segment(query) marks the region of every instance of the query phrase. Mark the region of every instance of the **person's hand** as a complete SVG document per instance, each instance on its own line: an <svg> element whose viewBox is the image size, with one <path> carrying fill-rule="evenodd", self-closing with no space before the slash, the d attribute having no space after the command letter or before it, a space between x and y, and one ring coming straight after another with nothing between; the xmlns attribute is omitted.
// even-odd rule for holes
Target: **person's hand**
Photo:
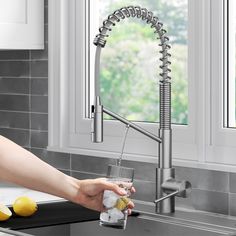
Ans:
<svg viewBox="0 0 236 236"><path fill-rule="evenodd" d="M76 202L85 207L93 210L100 211L100 212L105 211L105 209L102 202L103 200L103 194L104 190L110 190L122 196L126 195L127 193L124 189L118 186L117 184L106 181L107 180L103 178L99 178L97 179L78 180L78 193L76 197L75 198L75 202ZM133 202L131 200L128 205L128 212L130 215L131 211L131 210L134 206ZM135 192L135 190L132 186L131 191L131 192Z"/></svg>

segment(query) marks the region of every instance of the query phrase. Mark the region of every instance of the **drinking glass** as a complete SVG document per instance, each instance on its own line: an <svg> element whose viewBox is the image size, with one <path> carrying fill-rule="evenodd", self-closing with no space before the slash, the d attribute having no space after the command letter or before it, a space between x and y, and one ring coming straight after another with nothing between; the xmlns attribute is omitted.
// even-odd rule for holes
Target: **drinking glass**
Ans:
<svg viewBox="0 0 236 236"><path fill-rule="evenodd" d="M100 216L100 225L108 227L111 227L121 229L125 229L127 221L128 211L127 207L130 200L129 198L131 194L131 192L130 191L133 183L134 169L116 165L109 165L108 167L107 176L107 180L116 184L120 187L125 189L127 193L126 195L122 196L119 195L113 192L114 191L106 190L104 191L103 200L103 204L106 209L106 211L101 213Z"/></svg>

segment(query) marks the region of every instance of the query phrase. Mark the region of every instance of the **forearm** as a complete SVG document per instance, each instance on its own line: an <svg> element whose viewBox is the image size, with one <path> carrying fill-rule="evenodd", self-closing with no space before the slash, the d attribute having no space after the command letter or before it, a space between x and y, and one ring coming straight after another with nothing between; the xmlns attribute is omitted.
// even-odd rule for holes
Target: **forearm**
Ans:
<svg viewBox="0 0 236 236"><path fill-rule="evenodd" d="M77 180L71 177L64 174L53 167L44 162L34 155L26 150L22 148L13 142L7 139L0 135L0 179L6 181L10 182L32 189L48 193L71 200L73 200L78 190L78 184Z"/></svg>

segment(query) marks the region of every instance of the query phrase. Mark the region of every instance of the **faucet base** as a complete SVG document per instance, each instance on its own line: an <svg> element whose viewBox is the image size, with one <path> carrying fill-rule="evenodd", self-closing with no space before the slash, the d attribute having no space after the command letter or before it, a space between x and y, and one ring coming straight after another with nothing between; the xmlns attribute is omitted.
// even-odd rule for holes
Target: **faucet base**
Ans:
<svg viewBox="0 0 236 236"><path fill-rule="evenodd" d="M175 177L175 169L173 168L165 168L167 169L160 168L156 168L156 199L158 199L167 195L168 194L164 192L162 186L162 184L168 180L176 178ZM175 209L175 197L173 196L156 204L156 213L162 213L166 214L170 213L174 213Z"/></svg>

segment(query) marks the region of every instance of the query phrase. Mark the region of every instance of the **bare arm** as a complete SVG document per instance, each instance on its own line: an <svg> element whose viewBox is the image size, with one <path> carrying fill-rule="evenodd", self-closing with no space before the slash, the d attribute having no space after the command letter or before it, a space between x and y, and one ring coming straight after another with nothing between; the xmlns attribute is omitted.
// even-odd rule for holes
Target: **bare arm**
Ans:
<svg viewBox="0 0 236 236"><path fill-rule="evenodd" d="M13 183L32 189L52 194L83 205L92 209L102 211L102 195L104 190L107 189L114 191L121 195L125 194L123 190L116 185L105 181L101 179L87 180L79 180L65 174L41 160L33 154L6 138L0 135L0 180L1 180ZM131 202L130 206L132 209L133 205Z"/></svg>

